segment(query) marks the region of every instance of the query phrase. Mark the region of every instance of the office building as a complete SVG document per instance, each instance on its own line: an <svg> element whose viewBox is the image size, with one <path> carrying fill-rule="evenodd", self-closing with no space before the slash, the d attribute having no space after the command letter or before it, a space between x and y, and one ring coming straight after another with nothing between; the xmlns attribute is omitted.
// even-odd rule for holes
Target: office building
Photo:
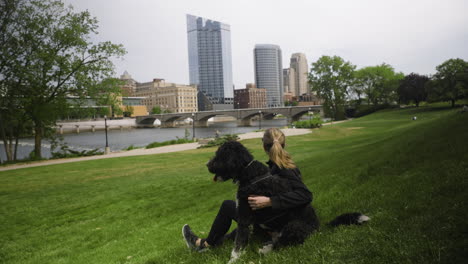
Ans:
<svg viewBox="0 0 468 264"><path fill-rule="evenodd" d="M266 89L267 97L267 107L279 107L283 106L283 80L282 57L280 46L268 44L257 44L254 49L254 59L255 81L256 87Z"/></svg>
<svg viewBox="0 0 468 264"><path fill-rule="evenodd" d="M247 84L245 89L240 89L234 90L234 105L235 109L250 108L265 108L267 105L266 100L267 96L266 93L266 89L256 88L254 84Z"/></svg>
<svg viewBox="0 0 468 264"><path fill-rule="evenodd" d="M189 74L190 84L197 86L199 92L204 94L199 96L199 111L208 110L233 109L233 89L231 47L230 26L220 22L204 18L191 15L187 15L188 54L189 60ZM205 104L206 100L209 100L210 104Z"/></svg>
<svg viewBox="0 0 468 264"><path fill-rule="evenodd" d="M293 53L290 60L289 81L288 79L289 85L289 91L295 96L300 96L306 94L310 94L308 83L308 67L307 60L305 54L301 53Z"/></svg>
<svg viewBox="0 0 468 264"><path fill-rule="evenodd" d="M143 104L147 106L147 107L150 112L155 106L159 106L162 111L166 111L174 113L194 112L198 112L197 101L197 90L195 86L190 86L172 83L166 83L164 79L153 79L153 81L139 84L137 84L137 88L135 94L136 96L146 98L142 100Z"/></svg>
<svg viewBox="0 0 468 264"><path fill-rule="evenodd" d="M132 79L128 72L125 72L120 78L125 82L121 89L124 91L133 91L130 95L141 99L141 103L146 106L146 108L150 113L153 108L157 106L161 108L161 110L175 113L194 112L198 112L197 93L197 89L195 86L191 86L165 82L165 80L156 78L149 82L140 83Z"/></svg>
<svg viewBox="0 0 468 264"><path fill-rule="evenodd" d="M133 96L133 95L136 90L136 82L132 77L127 71L123 71L125 72L120 76L120 80L124 81L123 82L123 84L121 87L123 97L124 96Z"/></svg>

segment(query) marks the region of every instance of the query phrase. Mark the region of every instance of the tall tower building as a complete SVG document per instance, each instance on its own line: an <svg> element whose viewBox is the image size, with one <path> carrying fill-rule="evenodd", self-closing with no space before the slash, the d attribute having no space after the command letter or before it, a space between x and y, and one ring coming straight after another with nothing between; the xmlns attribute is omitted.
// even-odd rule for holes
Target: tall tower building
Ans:
<svg viewBox="0 0 468 264"><path fill-rule="evenodd" d="M283 106L283 78L282 59L282 55L280 47L276 45L266 44L256 44L254 50L254 60L255 78L256 86L259 88L265 88L267 95L267 107L279 107Z"/></svg>
<svg viewBox="0 0 468 264"><path fill-rule="evenodd" d="M301 53L295 53L291 55L290 64L290 74L293 80L292 84L290 80L290 86L289 88L294 95L295 96L300 96L304 94L310 94L308 87L308 65L307 60L305 54Z"/></svg>
<svg viewBox="0 0 468 264"><path fill-rule="evenodd" d="M199 97L199 110L233 109L233 91L231 47L230 26L220 22L191 15L187 15L188 54L189 60L189 73L190 85L198 85Z"/></svg>

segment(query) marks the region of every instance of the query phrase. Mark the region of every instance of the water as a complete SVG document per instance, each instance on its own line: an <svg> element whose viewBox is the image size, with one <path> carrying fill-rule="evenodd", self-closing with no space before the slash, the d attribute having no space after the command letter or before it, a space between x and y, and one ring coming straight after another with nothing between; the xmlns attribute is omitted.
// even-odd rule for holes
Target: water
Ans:
<svg viewBox="0 0 468 264"><path fill-rule="evenodd" d="M179 138L184 138L186 128L190 133L189 139L192 139L192 126L172 128L138 128L118 130L108 130L108 141L111 151L116 151L125 149L132 145L136 147L144 147L153 142L161 142ZM105 131L97 131L95 132L82 132L79 134L64 134L63 137L69 148L80 151L98 149L103 151L105 147ZM230 134L241 134L257 130L259 126L258 122L252 121L252 127L238 127L235 121L223 122L209 123L208 128L195 128L195 136L198 138L205 138L214 137L217 129L221 135ZM34 138L26 138L21 140L18 149L18 159L22 159L27 157L34 147ZM273 120L262 120L261 124L262 128L279 127L283 127L287 125L287 119L277 119ZM46 158L51 157L51 146L49 140L43 140L42 145L42 156ZM0 145L0 156L3 162L6 159L3 142Z"/></svg>

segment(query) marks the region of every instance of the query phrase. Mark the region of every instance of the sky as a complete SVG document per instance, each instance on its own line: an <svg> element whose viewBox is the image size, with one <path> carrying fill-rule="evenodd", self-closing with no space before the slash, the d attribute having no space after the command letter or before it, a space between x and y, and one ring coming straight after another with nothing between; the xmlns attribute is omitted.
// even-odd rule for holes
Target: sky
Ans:
<svg viewBox="0 0 468 264"><path fill-rule="evenodd" d="M99 20L99 34L92 40L99 41L110 41L117 44L123 44L127 52L123 59L115 59L116 76L120 76L126 69L137 82L148 82L155 78L162 78L169 82L189 85L186 13L230 24L231 37L233 79L236 89L244 88L246 83L254 83L253 51L255 44L275 44L281 46L283 59L283 68L288 68L291 55L297 52L306 53L309 65L324 55L339 56L360 68L385 63L390 64L397 71L406 74L413 72L421 74L434 74L436 66L451 58L460 58L468 61L468 0L274 0L63 0L65 4L73 6L76 11L87 10Z"/></svg>

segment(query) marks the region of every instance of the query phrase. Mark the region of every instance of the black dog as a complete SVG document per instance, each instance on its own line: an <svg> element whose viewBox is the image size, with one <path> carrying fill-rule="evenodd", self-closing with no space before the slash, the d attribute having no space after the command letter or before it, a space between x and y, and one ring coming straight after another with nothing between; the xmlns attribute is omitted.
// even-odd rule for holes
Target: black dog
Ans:
<svg viewBox="0 0 468 264"><path fill-rule="evenodd" d="M230 264L240 257L241 251L247 245L250 233L249 226L252 225L258 226L272 234L272 242L259 251L265 253L272 249L291 245L295 245L303 243L307 237L319 228L319 221L314 209L310 204L302 207L282 211L274 210L270 207L253 211L248 204L248 197L251 195L257 195L270 197L280 193L287 192L291 190L287 180L277 175L271 175L268 167L262 163L253 159L253 157L250 153L241 143L234 141L229 141L220 146L215 155L207 164L210 173L215 174L214 181L225 181L231 179L238 184L237 198L238 222L238 227L235 240L235 246L232 252ZM329 224L335 226L343 224L359 224L370 219L359 213L350 213L339 216Z"/></svg>

